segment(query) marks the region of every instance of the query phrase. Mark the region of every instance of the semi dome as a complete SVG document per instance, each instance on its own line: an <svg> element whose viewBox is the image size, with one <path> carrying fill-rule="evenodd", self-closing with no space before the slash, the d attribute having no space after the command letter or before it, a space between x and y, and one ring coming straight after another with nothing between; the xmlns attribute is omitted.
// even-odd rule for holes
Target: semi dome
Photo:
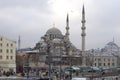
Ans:
<svg viewBox="0 0 120 80"><path fill-rule="evenodd" d="M61 31L58 29L54 27L52 28L51 28L45 33L48 34L56 34L54 35L58 34L56 35L62 35Z"/></svg>

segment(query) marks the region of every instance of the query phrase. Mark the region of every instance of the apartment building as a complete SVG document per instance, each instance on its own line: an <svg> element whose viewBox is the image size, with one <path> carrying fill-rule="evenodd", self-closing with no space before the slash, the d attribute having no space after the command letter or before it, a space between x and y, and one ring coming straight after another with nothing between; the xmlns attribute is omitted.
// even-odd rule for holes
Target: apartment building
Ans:
<svg viewBox="0 0 120 80"><path fill-rule="evenodd" d="M0 70L3 71L12 71L16 72L16 42L12 40L6 38L2 36L0 36Z"/></svg>

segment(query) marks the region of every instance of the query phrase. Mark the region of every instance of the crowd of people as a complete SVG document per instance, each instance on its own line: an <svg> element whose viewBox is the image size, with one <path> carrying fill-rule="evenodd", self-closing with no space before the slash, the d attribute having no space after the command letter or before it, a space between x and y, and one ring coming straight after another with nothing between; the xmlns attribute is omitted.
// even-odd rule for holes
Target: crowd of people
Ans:
<svg viewBox="0 0 120 80"><path fill-rule="evenodd" d="M66 73L66 72L58 70L58 69L49 70L47 69L33 69L27 70L28 69L24 70L24 72L20 75L24 77L26 77L24 76L29 77L36 77L41 79L46 78L50 78L54 80L64 79L65 80L70 80L71 76L69 72Z"/></svg>
<svg viewBox="0 0 120 80"><path fill-rule="evenodd" d="M0 70L0 76L5 76L9 77L7 76L12 76L16 75L16 73L12 71L8 71Z"/></svg>

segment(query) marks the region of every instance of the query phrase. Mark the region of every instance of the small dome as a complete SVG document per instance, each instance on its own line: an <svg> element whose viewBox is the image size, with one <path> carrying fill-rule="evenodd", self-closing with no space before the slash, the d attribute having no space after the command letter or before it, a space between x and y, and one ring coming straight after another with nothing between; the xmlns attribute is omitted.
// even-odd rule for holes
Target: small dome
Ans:
<svg viewBox="0 0 120 80"><path fill-rule="evenodd" d="M110 42L105 46L107 47L111 47L118 48L118 47L114 42Z"/></svg>
<svg viewBox="0 0 120 80"><path fill-rule="evenodd" d="M61 31L58 29L54 27L52 28L51 28L45 33L48 34L56 34L54 35L58 34L56 35L62 35Z"/></svg>
<svg viewBox="0 0 120 80"><path fill-rule="evenodd" d="M57 43L60 44L61 43L61 39L56 38L52 40L53 43Z"/></svg>
<svg viewBox="0 0 120 80"><path fill-rule="evenodd" d="M40 46L42 47L46 47L48 45L43 41L39 41Z"/></svg>

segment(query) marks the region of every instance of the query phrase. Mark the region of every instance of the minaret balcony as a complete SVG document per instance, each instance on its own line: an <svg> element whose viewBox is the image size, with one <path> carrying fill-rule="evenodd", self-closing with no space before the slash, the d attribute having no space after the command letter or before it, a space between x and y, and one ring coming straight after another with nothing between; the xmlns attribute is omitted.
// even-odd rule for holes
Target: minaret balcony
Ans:
<svg viewBox="0 0 120 80"><path fill-rule="evenodd" d="M86 33L82 33L81 36L86 36Z"/></svg>
<svg viewBox="0 0 120 80"><path fill-rule="evenodd" d="M69 35L69 33L66 33L66 35Z"/></svg>
<svg viewBox="0 0 120 80"><path fill-rule="evenodd" d="M81 27L82 30L85 30L87 28L85 27Z"/></svg>
<svg viewBox="0 0 120 80"><path fill-rule="evenodd" d="M69 30L69 27L66 27L67 30Z"/></svg>
<svg viewBox="0 0 120 80"><path fill-rule="evenodd" d="M83 20L80 22L84 23L87 21Z"/></svg>

